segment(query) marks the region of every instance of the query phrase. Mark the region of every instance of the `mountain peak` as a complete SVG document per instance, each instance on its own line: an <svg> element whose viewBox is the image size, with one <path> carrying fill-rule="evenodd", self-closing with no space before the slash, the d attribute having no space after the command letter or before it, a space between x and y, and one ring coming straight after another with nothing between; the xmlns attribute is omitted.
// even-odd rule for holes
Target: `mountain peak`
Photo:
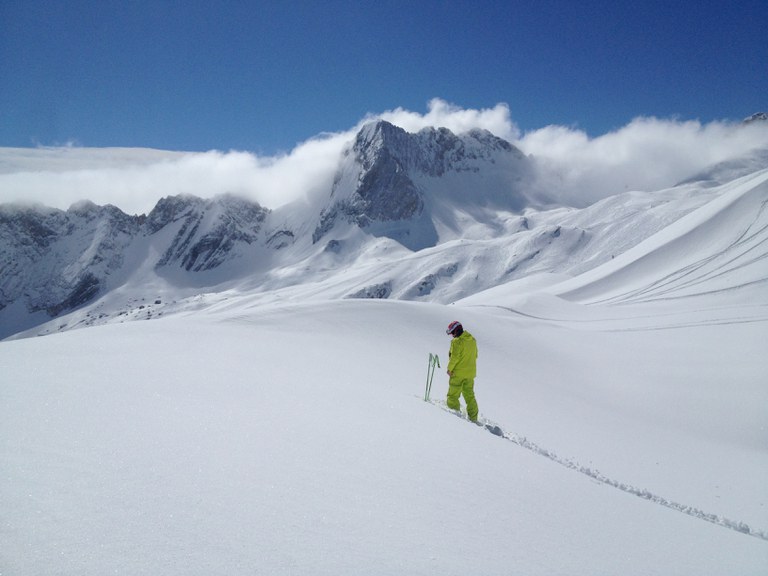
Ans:
<svg viewBox="0 0 768 576"><path fill-rule="evenodd" d="M473 129L458 135L444 127L426 127L414 134L383 120L379 120L365 125L358 133L353 144L352 148L364 166L372 164L372 157L378 155L383 150L396 157L403 167L413 169L431 176L440 176L449 170L466 170L466 165L473 160L489 160L494 153L501 152L522 158L523 154L509 142L483 129Z"/></svg>
<svg viewBox="0 0 768 576"><path fill-rule="evenodd" d="M462 204L473 213L477 207L490 206L510 210L520 209L526 203L517 188L528 168L527 159L516 147L486 130L474 130L458 135L444 127L427 127L413 134L386 121L380 120L363 126L346 152L336 176L330 196L330 204L324 208L313 236L315 243L342 220L364 229L373 234L387 236L414 250L435 244L439 237L431 210L442 203Z"/></svg>
<svg viewBox="0 0 768 576"><path fill-rule="evenodd" d="M757 122L768 122L768 113L764 112L758 112L744 119L743 122L745 124L751 124Z"/></svg>
<svg viewBox="0 0 768 576"><path fill-rule="evenodd" d="M408 134L404 129L389 122L384 120L377 120L366 124L361 128L356 136L356 142L372 142L378 139L389 139L399 137L404 137Z"/></svg>
<svg viewBox="0 0 768 576"><path fill-rule="evenodd" d="M205 201L198 197L190 195L175 195L161 198L147 217L146 225L150 233L156 232L170 223L175 221L182 217L193 209L201 209Z"/></svg>
<svg viewBox="0 0 768 576"><path fill-rule="evenodd" d="M250 244L256 241L264 221L269 211L261 207L257 202L244 199L232 194L225 194L209 200L187 195L169 197L161 199L148 217L146 225L150 235L175 223L178 229L172 243L157 263L159 269L176 263L187 271L201 271L215 269L234 254L233 248L240 243Z"/></svg>

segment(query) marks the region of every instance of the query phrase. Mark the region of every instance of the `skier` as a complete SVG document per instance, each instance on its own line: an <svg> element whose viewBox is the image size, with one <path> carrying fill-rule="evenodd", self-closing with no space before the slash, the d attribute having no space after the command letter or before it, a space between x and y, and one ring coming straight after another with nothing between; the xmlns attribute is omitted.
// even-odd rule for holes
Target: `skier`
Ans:
<svg viewBox="0 0 768 576"><path fill-rule="evenodd" d="M447 396L447 406L453 410L460 410L459 396L463 395L466 403L468 416L471 421L476 422L479 410L474 391L474 379L476 375L476 361L478 354L476 340L469 332L465 332L460 322L452 321L445 332L453 337L450 347L447 371L449 378L449 388Z"/></svg>

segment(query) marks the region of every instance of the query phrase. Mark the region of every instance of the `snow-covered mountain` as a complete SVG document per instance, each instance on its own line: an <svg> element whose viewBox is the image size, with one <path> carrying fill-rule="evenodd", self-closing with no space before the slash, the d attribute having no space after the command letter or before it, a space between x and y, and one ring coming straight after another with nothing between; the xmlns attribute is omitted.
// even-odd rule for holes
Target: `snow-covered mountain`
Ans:
<svg viewBox="0 0 768 576"><path fill-rule="evenodd" d="M148 216L128 216L114 206L97 206L90 202L82 202L65 211L38 206L2 205L0 212L0 315L6 313L0 334L7 336L15 321L23 323L46 317L54 317L82 306L122 284L139 269L149 263L158 274L180 270L192 273L213 269L230 259L236 246L256 242L267 211L253 203L226 196L213 201L190 197L163 198Z"/></svg>
<svg viewBox="0 0 768 576"><path fill-rule="evenodd" d="M77 323L112 319L143 298L173 300L202 292L221 292L235 287L271 298L291 298L294 290L311 284L315 298L389 298L447 303L507 282L537 273L579 274L612 259L689 212L717 197L732 180L768 166L768 153L763 149L714 167L669 190L621 193L583 209L550 206L530 185L537 166L512 145L485 131L475 130L458 136L445 129L426 129L413 134L381 120L364 126L340 156L336 176L330 190L272 211L256 203L230 195L205 200L191 196L165 197L145 216L128 216L115 207L82 202L65 211L38 206L2 205L0 213L0 337L7 337L76 310ZM151 287L158 294L142 294Z"/></svg>
<svg viewBox="0 0 768 576"><path fill-rule="evenodd" d="M355 256L371 236L388 236L413 249L437 244L448 206L464 205L479 220L491 220L496 213L479 214L481 210L521 208L525 203L517 184L525 175L526 159L507 142L479 130L458 137L445 129L410 134L384 121L365 126L340 160L337 177L327 198L315 198L309 209L290 206L274 214L255 203L227 195L210 201L188 196L163 198L147 216L129 216L112 206L98 207L87 201L62 211L39 206L0 206L0 310L5 310L0 336L7 336L21 325L40 320L42 311L51 318L77 308L122 284L138 270L149 269L179 285L212 285L274 266L292 265L325 252ZM365 234L349 239L360 229ZM283 251L273 264L275 251Z"/></svg>
<svg viewBox="0 0 768 576"><path fill-rule="evenodd" d="M86 303L100 293L110 277L123 267L125 251L141 228L141 218L128 216L113 206L99 207L89 202L83 202L72 207L66 212L38 206L30 207L7 205L0 206L0 268L2 272L0 279L1 309L19 302L31 313L45 310L51 317Z"/></svg>
<svg viewBox="0 0 768 576"><path fill-rule="evenodd" d="M387 122L381 121L365 126L345 152L334 182L327 205L321 210L320 219L313 235L313 241L320 241L340 220L352 223L375 235L393 238L414 251L432 246L445 239L447 230L451 228L450 215L462 208L480 221L491 220L488 210L520 211L531 203L526 197L524 183L532 171L527 158L514 146L486 131L474 130L459 137L446 129L427 128L413 135Z"/></svg>
<svg viewBox="0 0 768 576"><path fill-rule="evenodd" d="M254 244L261 239L261 228L269 212L257 204L230 196L221 197L214 201L182 196L161 199L145 221L144 235L154 235L171 228L169 245L157 262L156 268L175 267L190 272L197 272L214 269L232 257L234 246Z"/></svg>

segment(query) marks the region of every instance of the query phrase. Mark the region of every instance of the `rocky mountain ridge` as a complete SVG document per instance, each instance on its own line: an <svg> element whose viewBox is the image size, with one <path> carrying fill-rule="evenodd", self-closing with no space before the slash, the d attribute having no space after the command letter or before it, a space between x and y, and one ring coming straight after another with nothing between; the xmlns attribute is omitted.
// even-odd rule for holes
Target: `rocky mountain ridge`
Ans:
<svg viewBox="0 0 768 576"><path fill-rule="evenodd" d="M241 243L249 245L255 243L259 239L262 226L269 212L258 204L233 196L225 196L210 200L205 200L192 196L175 196L161 199L149 215L146 222L146 234L154 234L167 227L177 225L178 229L167 249L155 266L159 268L175 265L187 271L197 272L214 269L226 261L235 245Z"/></svg>
<svg viewBox="0 0 768 576"><path fill-rule="evenodd" d="M0 310L22 298L28 311L34 313L42 310L53 316L87 302L97 295L109 276L122 266L126 249L141 227L142 217L127 215L114 206L98 206L89 202L81 202L64 211L37 206L0 205Z"/></svg>
<svg viewBox="0 0 768 576"><path fill-rule="evenodd" d="M127 215L114 206L80 202L65 211L42 206L0 205L0 339L80 308L89 307L131 282L134 292L156 285L170 286L175 293L196 294L244 286L250 291L288 294L297 285L312 284L318 298L388 298L449 302L480 290L540 272L578 274L628 249L649 235L716 196L722 182L765 167L765 151L711 171L670 190L646 193L630 192L611 197L585 209L559 207L543 209L527 194L532 162L509 143L483 130L456 135L445 129L428 129L412 134L383 121L366 125L342 154L331 190L312 198L300 209L289 206L272 211L256 203L230 194L207 200L188 195L162 198L148 215ZM339 270L345 270L344 282L333 281Z"/></svg>
<svg viewBox="0 0 768 576"><path fill-rule="evenodd" d="M332 188L313 233L313 242L318 242L340 221L351 223L375 235L392 237L414 251L436 244L440 236L435 228L434 213L429 213L429 205L439 200L442 204L453 202L469 207L473 205L492 205L497 209L519 210L531 201L523 195L521 183L532 173L529 161L515 146L485 130L473 130L459 136L444 128L426 128L416 133L410 133L385 121L381 121L364 126L345 151L336 174Z"/></svg>
<svg viewBox="0 0 768 576"><path fill-rule="evenodd" d="M212 271L256 249L269 252L289 248L299 240L300 231L270 223L271 211L252 201L230 195L207 200L191 196L163 197L148 215L130 216L113 206L98 206L87 200L62 211L40 206L2 205L0 213L0 311L14 304L30 313L43 312L52 317L78 307L105 293L131 272L124 265L129 259L134 265L147 265L146 256L136 255L150 244L157 255L150 264L158 274L186 272L192 274ZM446 174L464 172L478 177L502 157L513 172L525 163L525 157L509 143L479 129L459 136L446 129L426 129L414 135L381 120L364 126L340 160L338 173L327 199L320 198L312 216L316 221L311 239L312 245L324 239L324 247L334 251L339 242L333 238L334 228L349 225L377 235L390 236L408 246L408 236L377 228L396 222L406 226L435 228L425 210L428 191L421 179L427 177L439 182ZM437 234L432 231L426 244L437 244Z"/></svg>

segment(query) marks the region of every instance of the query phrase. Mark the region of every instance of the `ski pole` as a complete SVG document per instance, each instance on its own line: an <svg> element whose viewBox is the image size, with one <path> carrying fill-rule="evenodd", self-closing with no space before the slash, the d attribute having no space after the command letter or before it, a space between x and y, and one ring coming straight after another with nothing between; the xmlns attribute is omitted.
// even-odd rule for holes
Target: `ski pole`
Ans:
<svg viewBox="0 0 768 576"><path fill-rule="evenodd" d="M427 377L425 395L424 401L429 401L431 391L431 387L435 368L435 366L440 367L439 359L437 355L430 353L429 355Z"/></svg>
<svg viewBox="0 0 768 576"><path fill-rule="evenodd" d="M425 402L429 400L431 385L431 374L433 363L433 354L431 353L429 354L426 385L424 400Z"/></svg>

